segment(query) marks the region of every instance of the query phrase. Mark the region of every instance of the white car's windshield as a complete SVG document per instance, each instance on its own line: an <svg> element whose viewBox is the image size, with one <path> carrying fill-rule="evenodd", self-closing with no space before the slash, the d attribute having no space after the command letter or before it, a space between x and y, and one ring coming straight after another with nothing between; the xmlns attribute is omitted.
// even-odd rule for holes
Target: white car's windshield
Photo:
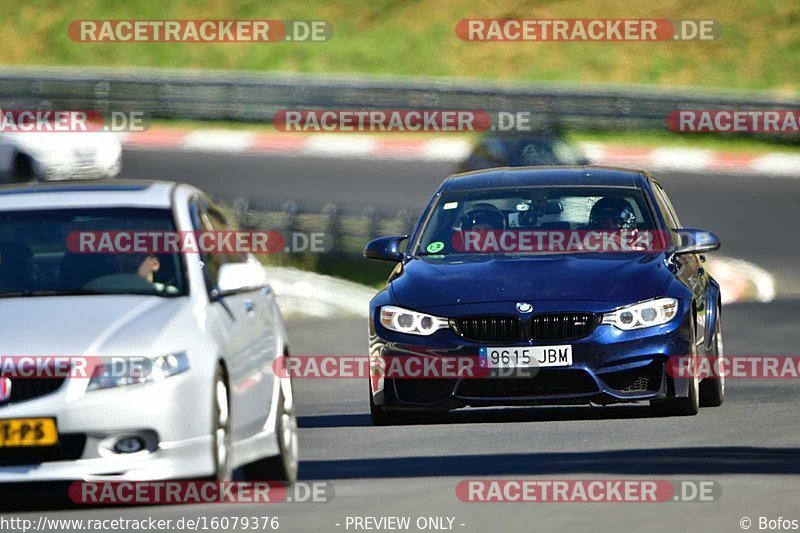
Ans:
<svg viewBox="0 0 800 533"><path fill-rule="evenodd" d="M87 253L73 250L68 243L69 236L79 232L149 231L172 232L175 228L171 212L167 209L123 208L82 208L0 212L0 297L88 294L135 294L165 296L178 296L186 293L181 257L177 254Z"/></svg>

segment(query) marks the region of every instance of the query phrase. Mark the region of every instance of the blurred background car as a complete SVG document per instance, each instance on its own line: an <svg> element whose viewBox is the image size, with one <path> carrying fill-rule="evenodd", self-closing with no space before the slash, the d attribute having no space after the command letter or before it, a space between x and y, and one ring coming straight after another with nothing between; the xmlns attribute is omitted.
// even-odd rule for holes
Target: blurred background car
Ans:
<svg viewBox="0 0 800 533"><path fill-rule="evenodd" d="M484 136L476 142L467 158L456 166L456 172L464 172L504 166L514 167L531 166L574 165L586 165L590 162L577 148L570 144L556 131L550 131L498 134L492 133Z"/></svg>
<svg viewBox="0 0 800 533"><path fill-rule="evenodd" d="M108 132L94 131L92 132L70 132L52 133L36 132L14 133L0 133L0 179L6 182L36 180L92 179L113 178L121 172L122 144L116 135Z"/></svg>

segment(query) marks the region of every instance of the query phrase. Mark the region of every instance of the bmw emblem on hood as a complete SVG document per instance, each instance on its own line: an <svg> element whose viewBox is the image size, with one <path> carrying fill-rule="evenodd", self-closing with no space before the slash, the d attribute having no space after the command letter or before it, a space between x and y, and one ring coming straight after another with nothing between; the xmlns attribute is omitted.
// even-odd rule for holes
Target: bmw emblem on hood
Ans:
<svg viewBox="0 0 800 533"><path fill-rule="evenodd" d="M526 302L518 302L516 305L517 310L521 313L529 313L533 310L533 306L530 304Z"/></svg>

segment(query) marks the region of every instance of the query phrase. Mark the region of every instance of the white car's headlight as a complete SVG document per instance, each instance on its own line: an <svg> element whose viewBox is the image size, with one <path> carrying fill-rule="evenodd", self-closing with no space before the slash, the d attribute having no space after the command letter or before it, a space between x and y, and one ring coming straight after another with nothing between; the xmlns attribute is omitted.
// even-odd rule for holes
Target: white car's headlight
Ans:
<svg viewBox="0 0 800 533"><path fill-rule="evenodd" d="M152 358L142 358L138 359L132 358L96 365L86 390L97 390L142 383L157 382L189 370L189 362L186 352L177 352Z"/></svg>
<svg viewBox="0 0 800 533"><path fill-rule="evenodd" d="M430 335L441 329L449 327L449 323L447 319L430 315L393 306L386 306L381 308L380 313L380 322L386 328L398 332L417 335Z"/></svg>
<svg viewBox="0 0 800 533"><path fill-rule="evenodd" d="M603 315L602 324L609 324L623 330L630 330L660 325L667 323L677 315L678 309L678 300L671 298L660 298L627 306Z"/></svg>

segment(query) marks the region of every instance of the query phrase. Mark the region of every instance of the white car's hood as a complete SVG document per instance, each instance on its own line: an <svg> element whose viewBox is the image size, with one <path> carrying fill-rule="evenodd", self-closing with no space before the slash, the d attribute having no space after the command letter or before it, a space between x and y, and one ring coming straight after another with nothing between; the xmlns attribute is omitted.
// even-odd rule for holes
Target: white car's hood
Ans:
<svg viewBox="0 0 800 533"><path fill-rule="evenodd" d="M0 299L0 355L125 356L152 356L167 350L181 350L182 336L198 330L191 325L198 320L193 316L189 298L163 298L151 296L111 295L91 295L87 296L64 296L9 298Z"/></svg>

